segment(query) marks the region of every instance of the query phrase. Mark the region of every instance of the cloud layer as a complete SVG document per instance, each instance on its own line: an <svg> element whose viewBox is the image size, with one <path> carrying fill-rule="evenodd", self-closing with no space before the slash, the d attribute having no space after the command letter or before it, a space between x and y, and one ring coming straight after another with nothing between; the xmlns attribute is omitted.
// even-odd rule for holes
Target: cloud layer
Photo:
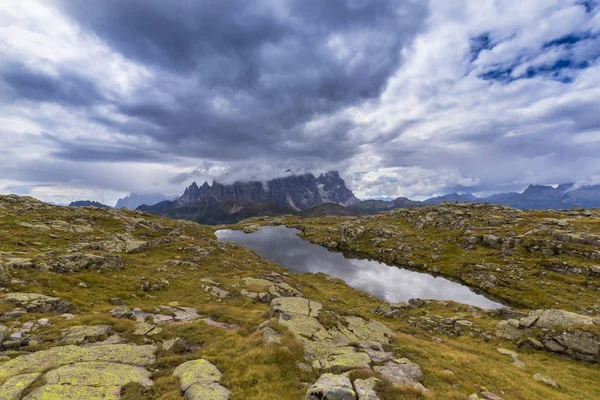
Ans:
<svg viewBox="0 0 600 400"><path fill-rule="evenodd" d="M520 189L527 184L593 180L600 174L600 101L600 10L595 1L557 0L465 0L457 2L404 0L256 1L226 0L184 1L136 0L109 2L6 0L0 4L0 190L32 194L47 200L64 201L81 197L110 201L127 191L178 193L190 180L266 179L281 175L288 169L298 172L337 168L360 196L425 196L457 190L488 192Z"/></svg>

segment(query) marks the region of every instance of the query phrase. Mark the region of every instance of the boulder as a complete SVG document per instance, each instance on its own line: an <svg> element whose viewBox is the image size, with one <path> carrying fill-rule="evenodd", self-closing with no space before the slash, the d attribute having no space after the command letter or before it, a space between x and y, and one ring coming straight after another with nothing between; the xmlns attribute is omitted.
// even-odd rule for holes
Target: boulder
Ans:
<svg viewBox="0 0 600 400"><path fill-rule="evenodd" d="M424 379L424 375L419 365L405 358L392 361L389 361L382 366L373 367L375 371L380 373L386 379L396 386L410 385L415 386L419 385Z"/></svg>
<svg viewBox="0 0 600 400"><path fill-rule="evenodd" d="M230 394L229 390L218 383L222 376L221 372L212 364L206 360L201 359L186 362L178 366L173 373L173 376L179 377L180 381L180 387L184 394L186 399L191 400L203 400L207 399L214 400L228 400Z"/></svg>
<svg viewBox="0 0 600 400"><path fill-rule="evenodd" d="M353 389L352 383L348 377L344 375L337 375L326 373L321 376L316 383L311 386L306 393L305 400L356 400L356 393Z"/></svg>
<svg viewBox="0 0 600 400"><path fill-rule="evenodd" d="M147 387L152 386L151 373L142 367L110 362L82 362L62 366L45 374L44 379L46 384L40 388L36 389L24 399L28 400L57 398L64 399L74 399L85 394L90 397L79 397L80 398L109 398L119 393L122 386L134 382ZM106 397L93 397L101 393Z"/></svg>
<svg viewBox="0 0 600 400"><path fill-rule="evenodd" d="M269 327L264 327L262 328L261 329L263 338L267 344L281 344L281 334L274 329Z"/></svg>
<svg viewBox="0 0 600 400"><path fill-rule="evenodd" d="M505 321L500 321L497 325L495 333L497 337L510 340L514 340L520 337L526 333L513 325L515 324L510 324L509 321L503 320Z"/></svg>
<svg viewBox="0 0 600 400"><path fill-rule="evenodd" d="M545 309L543 310L538 310L532 311L529 315L529 317L537 317L535 324L536 327L547 328L566 327L576 325L589 325L593 324L593 318L586 316L563 310L553 309Z"/></svg>
<svg viewBox="0 0 600 400"><path fill-rule="evenodd" d="M24 293L16 292L14 293L10 293L4 296L3 301L9 301L14 302L21 307L25 308L27 312L36 313L47 313L51 312L59 314L63 313L69 310L70 306L69 302L60 298L52 297L34 293Z"/></svg>
<svg viewBox="0 0 600 400"><path fill-rule="evenodd" d="M61 342L69 344L81 344L87 341L96 341L107 337L110 333L111 327L107 325L94 325L92 326L74 326L67 328L61 340Z"/></svg>

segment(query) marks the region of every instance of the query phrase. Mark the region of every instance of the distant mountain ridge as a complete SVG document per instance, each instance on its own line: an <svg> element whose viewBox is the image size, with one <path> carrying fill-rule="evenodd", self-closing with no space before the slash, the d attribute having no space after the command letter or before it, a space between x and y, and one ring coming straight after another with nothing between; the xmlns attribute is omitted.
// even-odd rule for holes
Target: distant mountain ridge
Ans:
<svg viewBox="0 0 600 400"><path fill-rule="evenodd" d="M173 200L173 196L168 196L161 194L140 194L133 192L130 195L123 198L119 198L114 208L126 208L134 210L138 207L142 205L153 205L163 201L169 200Z"/></svg>
<svg viewBox="0 0 600 400"><path fill-rule="evenodd" d="M488 197L477 197L469 193L459 194L456 193L438 197L431 198L424 201L427 204L439 204L443 201L450 202L468 202L489 203L509 206L520 209L569 209L573 207L592 208L600 208L600 185L592 185L577 187L571 183L565 183L556 187L545 185L529 185L526 190L521 193L516 192L500 193L492 195Z"/></svg>
<svg viewBox="0 0 600 400"><path fill-rule="evenodd" d="M74 201L69 204L69 207L90 207L108 208L112 208L109 206L96 201L84 200L80 200L78 201Z"/></svg>

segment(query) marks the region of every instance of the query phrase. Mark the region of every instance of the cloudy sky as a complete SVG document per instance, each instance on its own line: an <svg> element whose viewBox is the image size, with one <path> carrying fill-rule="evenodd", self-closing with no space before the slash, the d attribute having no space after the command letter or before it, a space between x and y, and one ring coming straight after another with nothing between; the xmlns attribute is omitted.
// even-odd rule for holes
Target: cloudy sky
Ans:
<svg viewBox="0 0 600 400"><path fill-rule="evenodd" d="M600 5L594 0L199 0L64 0L1 0L0 5L0 193L29 194L47 201L66 202L76 199L92 199L110 203L129 191L176 194L194 180L266 179L282 175L288 169L297 172L337 169L359 197L402 195L415 198L456 191L487 193L522 189L530 183L551 184L565 182L600 183Z"/></svg>

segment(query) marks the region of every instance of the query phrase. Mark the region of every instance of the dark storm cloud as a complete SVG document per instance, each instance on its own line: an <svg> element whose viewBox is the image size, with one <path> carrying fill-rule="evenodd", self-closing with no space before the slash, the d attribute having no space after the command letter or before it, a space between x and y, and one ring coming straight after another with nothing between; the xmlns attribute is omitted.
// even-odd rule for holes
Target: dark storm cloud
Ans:
<svg viewBox="0 0 600 400"><path fill-rule="evenodd" d="M124 56L152 69L156 74L150 88L136 92L134 96L113 102L124 115L149 122L147 127L122 127L122 133L134 135L143 134L168 145L170 150L180 155L232 159L276 152L283 157L292 155L343 159L357 150L346 134L352 128L346 120L323 128L319 135L305 132L304 124L314 119L378 96L401 61L400 52L421 27L427 12L424 2L381 0L376 1L336 0L325 1L251 2L238 0L182 1L175 2L131 0L112 2L62 2L62 8L78 25L94 34ZM165 104L163 95L169 96L170 104ZM61 154L71 151L67 146Z"/></svg>
<svg viewBox="0 0 600 400"><path fill-rule="evenodd" d="M454 191L516 191L531 183L555 183L600 177L598 92L600 75L600 25L598 1L562 0L506 0L502 2L458 0L228 0L91 0L86 2L71 0L3 0L0 9L0 37L0 188L55 183L48 195L70 188L91 188L96 193L154 189L166 193L179 193L190 180L235 179L271 179L290 169L296 174L338 169L358 196L427 196ZM36 186L31 193L40 195L42 187Z"/></svg>
<svg viewBox="0 0 600 400"><path fill-rule="evenodd" d="M14 94L17 98L40 102L46 102L59 103L74 106L88 106L95 102L102 101L102 96L98 90L95 83L75 74L69 73L64 73L59 76L53 76L49 74L37 71L32 71L26 66L13 63L0 69L0 73L3 81L12 89Z"/></svg>

